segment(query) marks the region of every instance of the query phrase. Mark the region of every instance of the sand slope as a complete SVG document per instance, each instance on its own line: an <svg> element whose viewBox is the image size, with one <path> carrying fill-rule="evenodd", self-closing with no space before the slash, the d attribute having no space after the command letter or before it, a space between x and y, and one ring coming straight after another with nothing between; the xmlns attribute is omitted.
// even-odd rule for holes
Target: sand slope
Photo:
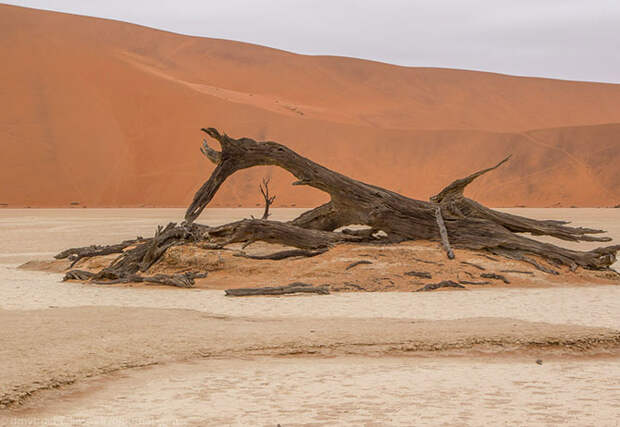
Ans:
<svg viewBox="0 0 620 427"><path fill-rule="evenodd" d="M120 22L0 5L0 54L8 59L0 70L2 102L0 106L0 181L13 184L0 187L0 202L14 206L66 206L73 200L89 206L176 206L186 204L213 167L198 156L199 126L217 126L232 135L277 140L340 172L419 198L427 198L453 179L490 164L510 152L515 159L491 178L484 177L470 192L481 201L495 205L566 206L575 205L612 206L620 203L620 85L574 82L445 69L410 68L348 58L305 56L243 43L178 35ZM265 170L257 169L240 173L223 187L213 206L252 206L261 201L256 186ZM291 176L277 170L273 184L280 205L313 205L325 199L318 191L290 187Z"/></svg>

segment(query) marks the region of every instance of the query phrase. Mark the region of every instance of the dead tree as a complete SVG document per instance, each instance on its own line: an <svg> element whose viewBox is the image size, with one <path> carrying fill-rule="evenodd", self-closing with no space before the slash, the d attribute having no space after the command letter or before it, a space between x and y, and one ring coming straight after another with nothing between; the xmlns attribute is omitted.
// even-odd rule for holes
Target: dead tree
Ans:
<svg viewBox="0 0 620 427"><path fill-rule="evenodd" d="M262 178L262 182L259 186L260 191L265 201L265 205L263 214L262 219L265 220L270 216L269 210L271 205L272 205L276 198L275 194L270 196L269 189L270 178Z"/></svg>
<svg viewBox="0 0 620 427"><path fill-rule="evenodd" d="M213 128L201 129L220 144L221 151L214 150L204 139L201 152L216 165L210 177L196 193L181 225L170 224L150 239L132 241L129 248L124 243L108 251L124 250L117 259L90 279L99 282L103 280L118 281L132 280L138 272L145 272L173 245L199 241L202 247L221 248L232 243L248 244L257 241L282 244L300 249L295 255L314 256L337 244L351 242L370 242L395 243L410 240L427 240L441 242L450 259L454 256L452 248L474 250L527 262L548 273L558 273L552 268L543 264L540 260L557 267L566 266L573 270L579 267L592 270L605 270L615 262L620 245L602 247L589 251L576 251L537 241L519 234L546 235L569 241L610 241L608 237L598 236L603 230L566 226L567 222L551 220L541 221L489 209L464 196L464 189L478 177L497 168L508 161L509 156L494 166L453 182L428 201L415 200L385 189L358 181L326 168L302 156L285 146L271 141L259 142L249 138L232 138ZM287 222L267 221L269 202L266 207L263 219L247 219L215 227L196 224L196 220L228 177L240 170L263 165L280 166L298 178L292 185L308 185L328 193L332 200ZM82 257L98 253L101 247L84 251L67 250L62 253ZM334 230L352 224L368 225L369 230L338 232ZM261 191L267 203L273 196L268 195L267 182L263 181L266 191Z"/></svg>
<svg viewBox="0 0 620 427"><path fill-rule="evenodd" d="M607 269L615 261L620 245L603 247L590 251L576 251L537 241L518 234L528 232L535 235L547 235L570 241L610 241L608 237L594 236L605 231L578 227L570 227L561 221L541 221L491 210L463 196L464 189L477 178L507 162L509 157L494 166L453 182L428 202L412 199L386 189L358 181L328 169L302 156L285 146L271 141L259 142L249 138L232 138L214 128L202 128L205 133L220 143L221 151L214 150L204 139L202 151L216 166L210 177L197 192L185 215L186 223L192 225L228 177L240 170L259 165L275 165L283 168L299 179L292 185L308 185L328 193L332 201L306 212L288 223L278 223L280 227L286 227L286 231L282 230L279 238L275 238L268 230L276 225L270 221L246 220L224 226L227 230L217 229L221 239L232 241L260 240L257 235L267 236L272 242L288 244L297 240L300 248L309 248L308 241L301 236L311 230L324 232L327 239L323 246L328 246L336 241L342 241L343 233L335 233L335 229L351 224L364 224L375 230L384 230L391 242L410 240L428 240L441 241L441 233L437 213L441 215L451 247L485 251L511 258L522 260L543 268L532 256L540 257L554 265L592 269Z"/></svg>

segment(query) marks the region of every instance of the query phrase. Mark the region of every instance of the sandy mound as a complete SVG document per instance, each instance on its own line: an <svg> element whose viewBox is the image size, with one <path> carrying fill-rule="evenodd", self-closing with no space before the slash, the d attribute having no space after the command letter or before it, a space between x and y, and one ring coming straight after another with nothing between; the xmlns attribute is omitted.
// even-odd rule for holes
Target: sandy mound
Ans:
<svg viewBox="0 0 620 427"><path fill-rule="evenodd" d="M590 285L597 284L620 284L620 275L614 271L591 271L582 269L572 272L568 269L549 265L539 259L539 263L560 273L556 275L540 271L528 263L466 250L455 250L456 260L448 260L436 242L415 241L386 246L375 245L341 244L322 254L308 258L299 257L280 260L262 260L243 257L239 254L259 256L272 254L290 248L258 242L241 251L240 245L232 245L226 250L203 249L198 245L173 246L143 275L150 276L160 273L171 275L186 272L206 272L208 277L196 279L195 287L203 289L231 289L281 286L296 282L306 283L316 286L323 286L331 292L417 291L427 285L450 280L461 287L440 288L436 291L476 289L487 287L537 287ZM32 261L22 265L23 269L58 272L65 272L71 264L66 260ZM110 264L118 255L114 255L82 259L72 268L96 272ZM135 286L139 287L158 286L154 284L131 283L105 286Z"/></svg>
<svg viewBox="0 0 620 427"><path fill-rule="evenodd" d="M485 167L512 153L512 164L477 184L471 195L483 204L499 206L613 206L620 203L620 174L617 165L620 154L620 85L571 82L456 70L401 67L349 58L305 56L242 43L177 35L125 23L0 5L0 52L6 63L0 70L3 87L0 181L20 183L0 187L0 206L185 206L211 168L198 154L199 126L215 126L233 135L276 140L326 166L348 175L423 200L456 178ZM212 206L253 206L261 201L257 185L265 169L240 172L220 192ZM276 206L309 206L324 201L324 195L316 191L290 187L291 177L283 171L273 171L272 189L278 197ZM510 183L511 192L502 191Z"/></svg>

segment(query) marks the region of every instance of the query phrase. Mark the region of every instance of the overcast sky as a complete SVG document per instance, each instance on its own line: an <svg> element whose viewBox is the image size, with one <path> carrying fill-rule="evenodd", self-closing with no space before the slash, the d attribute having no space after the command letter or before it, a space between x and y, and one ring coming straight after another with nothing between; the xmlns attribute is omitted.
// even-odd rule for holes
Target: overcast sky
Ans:
<svg viewBox="0 0 620 427"><path fill-rule="evenodd" d="M244 41L305 54L336 55L356 57L409 66L425 66L483 70L510 74L620 83L620 0L313 0L24 0L4 2L24 6L115 19L186 34Z"/></svg>

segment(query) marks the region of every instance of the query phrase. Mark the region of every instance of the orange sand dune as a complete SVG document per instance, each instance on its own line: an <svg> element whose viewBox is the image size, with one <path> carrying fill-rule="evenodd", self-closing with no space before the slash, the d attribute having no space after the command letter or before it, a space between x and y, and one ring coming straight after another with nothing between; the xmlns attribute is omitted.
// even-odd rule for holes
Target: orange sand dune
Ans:
<svg viewBox="0 0 620 427"><path fill-rule="evenodd" d="M350 58L306 56L243 43L178 35L120 22L0 5L0 53L4 63L0 70L0 150L0 203L12 206L67 206L74 201L86 206L184 206L213 168L198 152L201 126L215 126L232 135L277 140L325 165L346 174L418 198L428 198L451 180L492 164L510 152L514 157L509 164L470 188L470 195L490 205L567 206L613 206L620 202L620 85L561 81L458 70L402 67ZM325 195L315 190L289 186L293 178L284 171L257 168L241 172L224 185L212 206L252 206L261 201L257 185L262 174L272 174L277 206L310 206L325 200Z"/></svg>

